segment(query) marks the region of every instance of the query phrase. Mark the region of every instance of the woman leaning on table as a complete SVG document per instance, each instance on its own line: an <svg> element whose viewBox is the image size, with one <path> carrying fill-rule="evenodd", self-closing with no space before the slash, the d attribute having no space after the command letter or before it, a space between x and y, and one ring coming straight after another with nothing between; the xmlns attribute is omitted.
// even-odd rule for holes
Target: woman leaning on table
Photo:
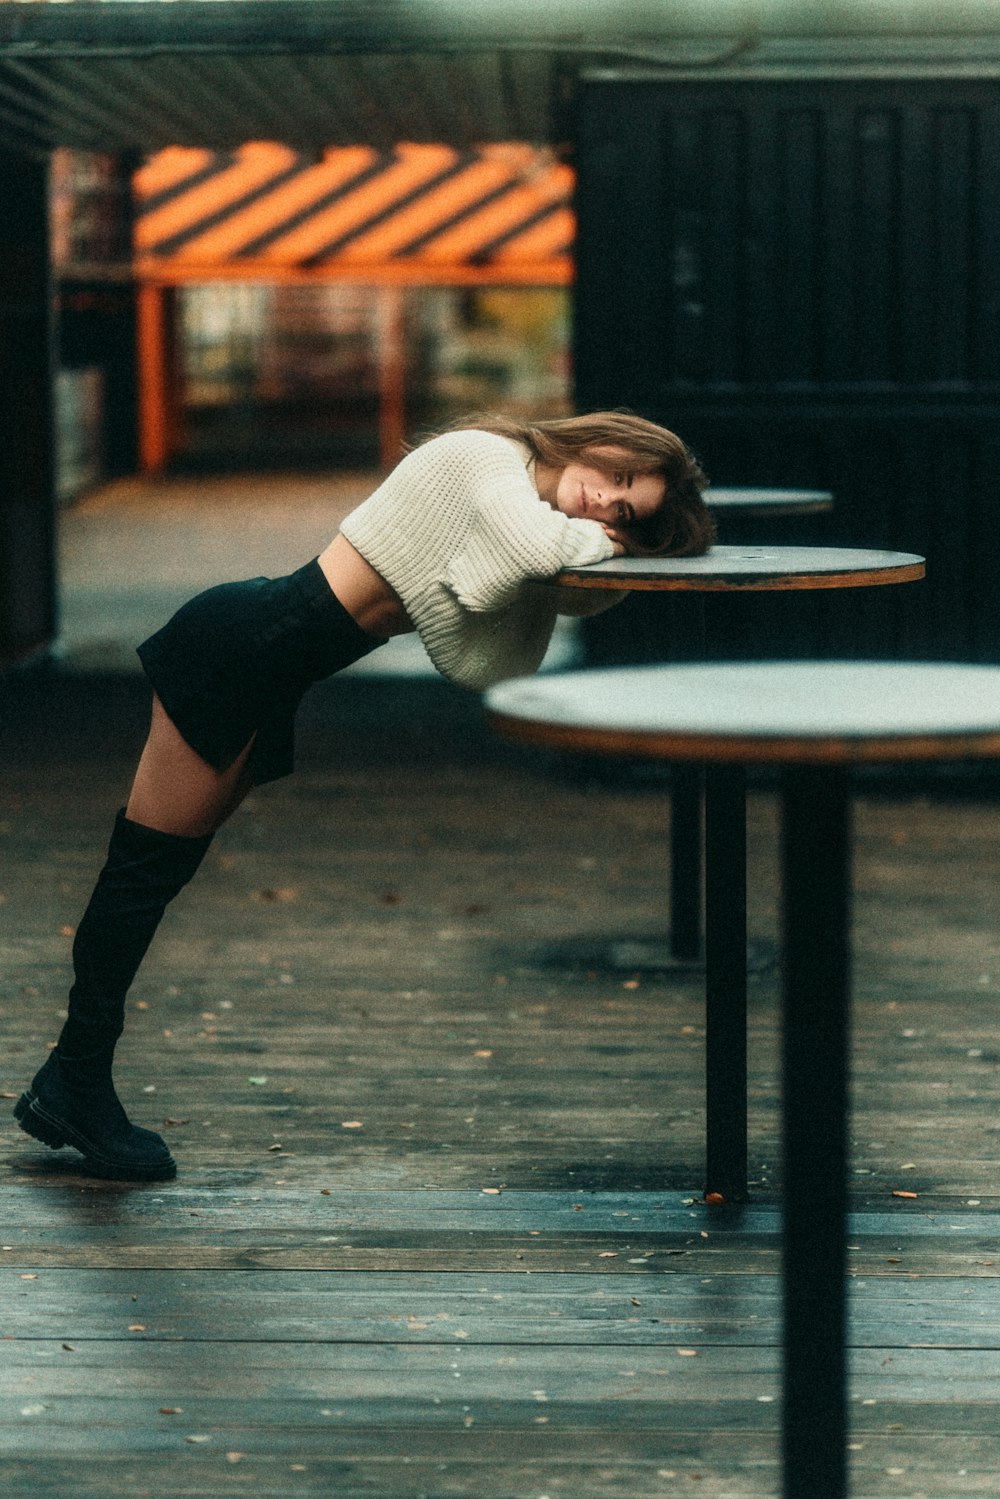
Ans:
<svg viewBox="0 0 1000 1499"><path fill-rule="evenodd" d="M112 1085L113 1053L124 1024L126 994L168 903L194 875L214 834L252 788L292 772L295 709L308 686L369 653L394 635L416 630L438 671L471 690L538 669L559 613L589 613L621 597L545 586L564 566L590 564L621 554L690 555L706 551L713 526L702 499L705 477L683 442L664 428L630 414L610 412L525 424L494 417L466 423L413 449L366 501L350 514L322 555L285 577L222 584L196 596L137 650L153 689L152 722L126 806L118 812L108 854L73 944L74 981L60 1040L14 1108L21 1129L54 1148L69 1144L82 1153L89 1173L114 1179L159 1180L175 1175L175 1164L161 1136L130 1123Z"/></svg>

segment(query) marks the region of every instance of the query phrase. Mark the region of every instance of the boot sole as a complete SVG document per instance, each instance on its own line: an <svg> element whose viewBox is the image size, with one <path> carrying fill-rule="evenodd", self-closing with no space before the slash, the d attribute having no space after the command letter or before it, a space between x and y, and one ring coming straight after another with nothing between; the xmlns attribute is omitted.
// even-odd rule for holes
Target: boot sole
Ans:
<svg viewBox="0 0 1000 1499"><path fill-rule="evenodd" d="M29 1090L21 1095L13 1110L14 1117L22 1130L37 1140L53 1149L59 1149L69 1144L81 1153L90 1174L109 1180L142 1181L160 1181L176 1177L176 1164L170 1156L160 1163L146 1166L120 1162L95 1150L91 1142L64 1121L46 1112L36 1097Z"/></svg>

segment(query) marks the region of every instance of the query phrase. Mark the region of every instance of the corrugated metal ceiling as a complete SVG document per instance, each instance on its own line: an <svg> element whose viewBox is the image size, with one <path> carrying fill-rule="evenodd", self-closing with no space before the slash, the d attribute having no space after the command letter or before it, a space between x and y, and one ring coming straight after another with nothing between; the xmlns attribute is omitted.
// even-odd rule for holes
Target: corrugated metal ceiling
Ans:
<svg viewBox="0 0 1000 1499"><path fill-rule="evenodd" d="M550 54L487 52L457 55L420 53L377 55L163 55L0 59L0 121L8 146L33 153L61 145L81 150L152 152L173 144L229 149L254 139L278 140L299 149L360 144L388 150L396 141L437 142L461 148L514 139L540 143L559 141L557 62Z"/></svg>
<svg viewBox="0 0 1000 1499"><path fill-rule="evenodd" d="M331 145L367 145L384 151L398 141L439 142L462 150L505 139L557 145L570 135L566 110L574 79L587 70L630 76L712 77L861 70L895 76L943 69L1000 72L1000 8L995 0L907 0L906 7L887 0L771 0L142 0L0 0L0 130L5 147L41 154L56 146L149 153L177 143L226 151L250 140L275 140L304 151Z"/></svg>

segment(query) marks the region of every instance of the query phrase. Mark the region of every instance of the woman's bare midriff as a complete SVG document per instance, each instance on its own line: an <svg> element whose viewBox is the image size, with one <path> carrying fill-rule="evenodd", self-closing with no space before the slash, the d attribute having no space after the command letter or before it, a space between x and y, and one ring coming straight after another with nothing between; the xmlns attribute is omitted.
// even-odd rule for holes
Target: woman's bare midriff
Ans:
<svg viewBox="0 0 1000 1499"><path fill-rule="evenodd" d="M319 564L336 596L361 628L371 635L384 638L410 632L414 629L397 594L385 580L342 535L338 534L318 558Z"/></svg>

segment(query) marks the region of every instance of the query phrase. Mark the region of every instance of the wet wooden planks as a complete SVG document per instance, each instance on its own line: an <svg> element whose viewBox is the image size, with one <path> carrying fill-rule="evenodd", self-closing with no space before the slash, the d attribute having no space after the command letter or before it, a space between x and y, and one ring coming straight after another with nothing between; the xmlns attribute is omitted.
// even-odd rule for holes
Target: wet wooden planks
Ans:
<svg viewBox="0 0 1000 1499"><path fill-rule="evenodd" d="M751 1153L755 1202L743 1213L701 1207L703 1016L700 979L615 969L599 957L613 938L656 935L665 911L666 790L568 779L535 763L412 762L382 743L371 766L323 726L303 776L256 796L219 839L198 882L171 913L135 990L120 1070L131 1110L167 1133L182 1168L179 1181L146 1190L96 1183L10 1129L0 1182L0 1485L14 1497L310 1494L579 1499L775 1496L777 1469L780 1222L776 972L758 975L751 992ZM996 1493L1000 1317L993 1307L1000 1252L997 1188L1000 810L994 805L866 798L858 806L851 1252L853 1493L907 1499ZM56 777L15 765L0 791L2 1090L15 1092L60 1023L70 939L126 765L93 755ZM751 912L755 935L775 941L774 802L763 792L751 798Z"/></svg>
<svg viewBox="0 0 1000 1499"><path fill-rule="evenodd" d="M75 1460L89 1475L83 1494L223 1495L238 1492L511 1496L556 1493L660 1499L685 1492L756 1499L777 1494L780 1351L779 1211L773 1206L715 1210L668 1194L345 1190L330 1195L178 1185L146 1191L83 1187L65 1177L43 1189L0 1189L5 1238L0 1266L0 1476L10 1494L59 1493ZM930 1209L901 1203L892 1211L856 1211L851 1220L850 1373L853 1492L869 1496L989 1494L1000 1456L995 1418L1000 1389L1000 1327L993 1260L997 1218L988 1211ZM284 1228L301 1235L295 1269L267 1268L268 1242ZM226 1238L234 1226L257 1237L257 1251ZM213 1261L190 1249L205 1234L216 1241ZM165 1268L179 1240L194 1263Z"/></svg>

